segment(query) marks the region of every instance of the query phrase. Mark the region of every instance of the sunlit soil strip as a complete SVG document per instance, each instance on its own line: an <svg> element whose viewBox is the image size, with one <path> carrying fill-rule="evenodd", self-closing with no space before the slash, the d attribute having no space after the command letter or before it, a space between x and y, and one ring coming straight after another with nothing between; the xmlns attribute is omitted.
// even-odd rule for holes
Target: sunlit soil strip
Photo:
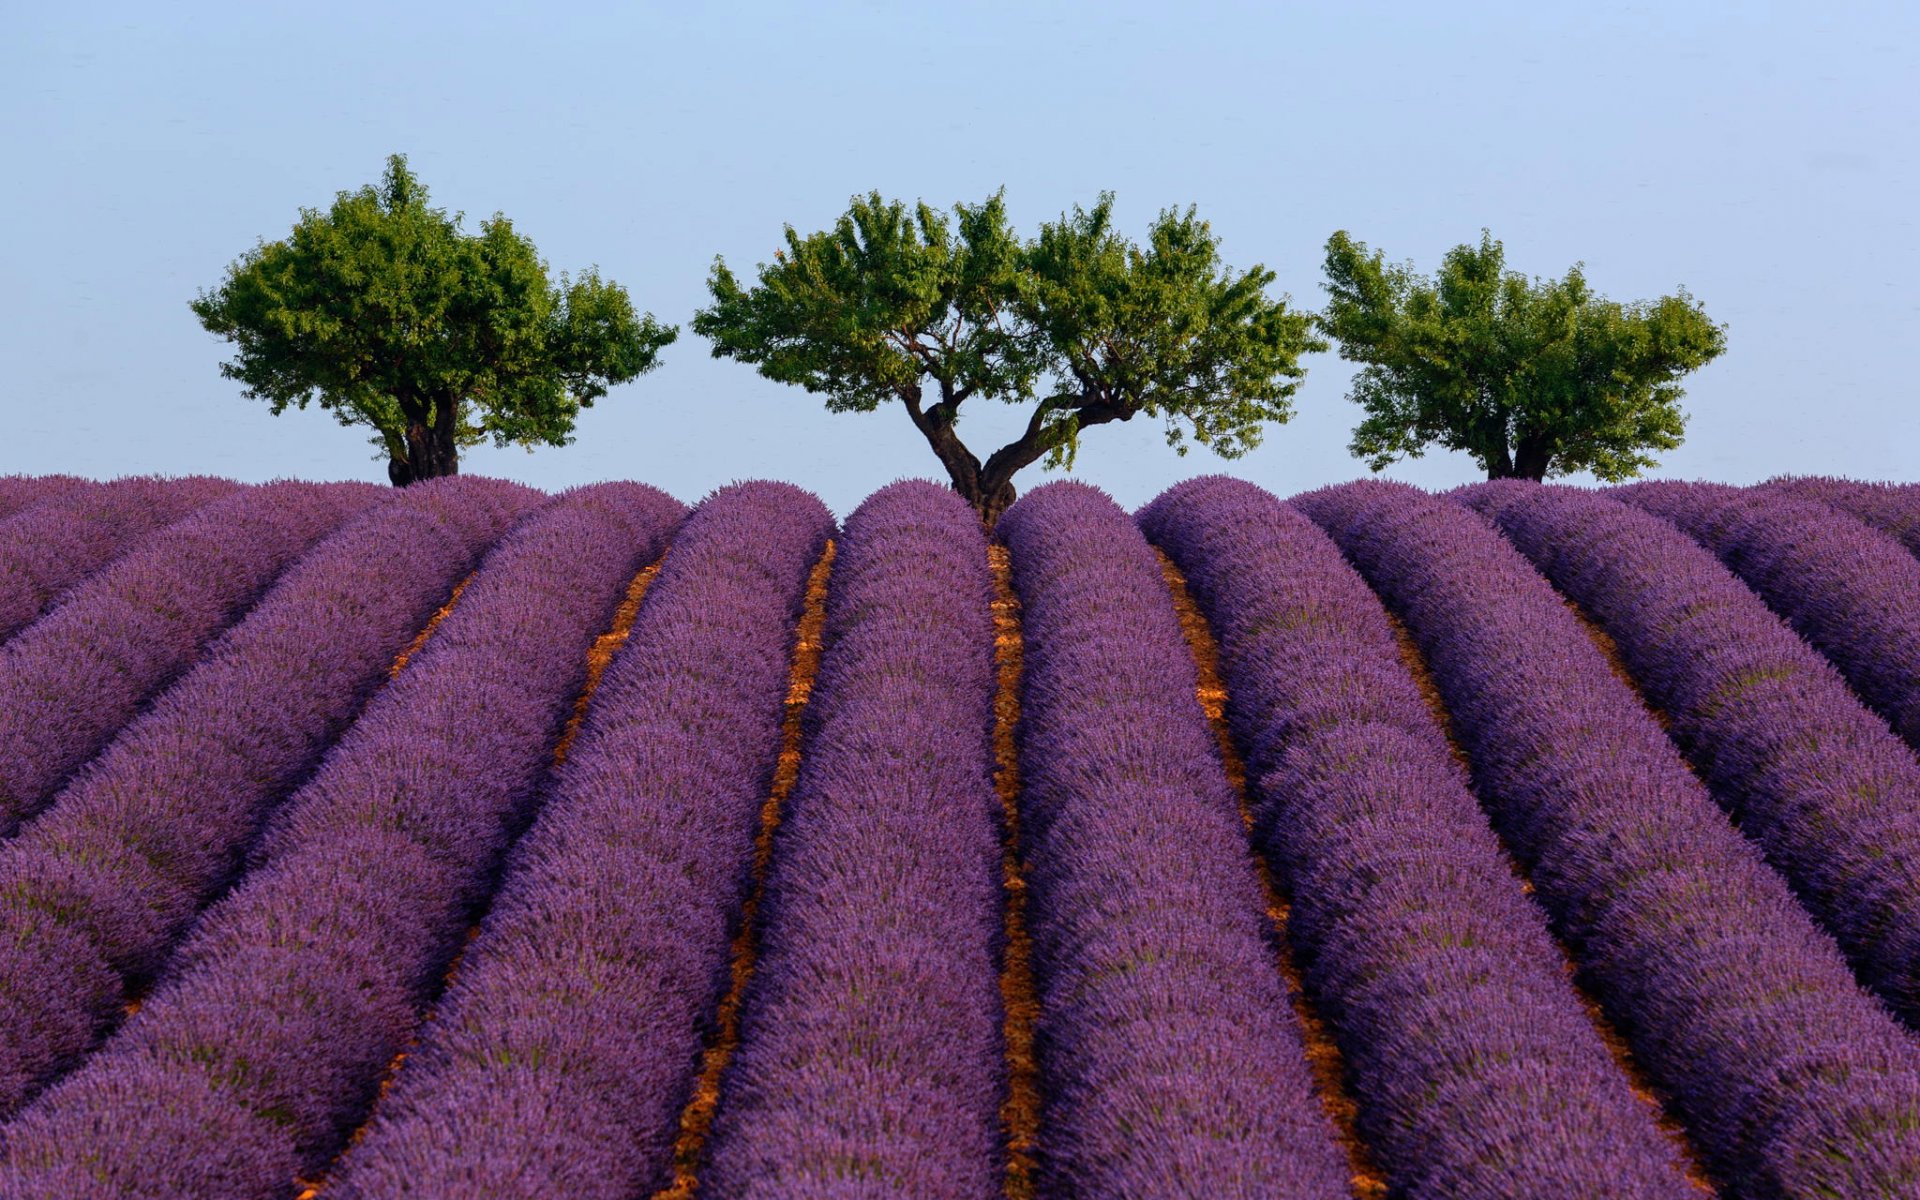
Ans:
<svg viewBox="0 0 1920 1200"><path fill-rule="evenodd" d="M1291 907L1263 855L1255 853L1253 858L1267 904L1279 966L1301 1028L1303 1041L1321 1106L1333 1123L1349 1162L1351 1193L1359 1200L1381 1200L1388 1195L1388 1182L1356 1130L1358 1107L1346 1085L1344 1059L1306 990L1286 934ZM1161 570L1173 600L1198 676L1196 695L1211 725L1230 784L1237 798L1243 826L1251 833L1254 823L1247 791L1246 767L1232 740L1226 717L1227 692L1219 671L1218 650L1209 626L1190 595L1184 576L1164 552L1155 547Z"/></svg>
<svg viewBox="0 0 1920 1200"><path fill-rule="evenodd" d="M996 789L1002 806L1003 822L1002 876L1005 895L1005 955L1000 978L1009 1087L1000 1112L1007 1153L1003 1191L1007 1200L1033 1200L1036 1190L1037 1147L1040 1111L1037 1062L1034 1055L1034 1027L1040 1009L1031 966L1032 945L1025 918L1027 893L1019 851L1020 822L1018 807L1020 780L1016 732L1020 714L1020 687L1024 657L1018 601L1011 584L1010 557L1005 545L990 545L988 553L994 588L993 610L997 675L994 740Z"/></svg>
<svg viewBox="0 0 1920 1200"><path fill-rule="evenodd" d="M438 626L454 609L461 594L472 580L476 572L471 572L455 585L448 599L432 616L408 646L398 655L390 668L388 676L389 680L396 678L411 659L419 653Z"/></svg>
<svg viewBox="0 0 1920 1200"><path fill-rule="evenodd" d="M1578 981L1576 962L1567 946L1549 930L1562 958L1562 971L1575 992L1588 1019L1628 1082L1632 1095L1653 1110L1659 1127L1679 1156L1687 1179L1694 1189L1709 1197L1720 1194L1682 1125L1671 1116L1663 1096L1634 1057L1623 1035L1614 1027L1591 992ZM1470 761L1457 738L1451 715L1413 637L1397 617L1389 613L1403 662L1412 675L1435 720L1444 733L1457 763L1470 772ZM1526 867L1503 848L1503 855L1525 894L1534 895L1535 889ZM1610 638L1600 645L1616 671L1623 671ZM1607 637L1601 630L1589 627L1597 642Z"/></svg>
<svg viewBox="0 0 1920 1200"><path fill-rule="evenodd" d="M586 677L554 753L554 766L561 765L583 721L593 694L614 654L627 641L647 590L660 569L659 559L634 576L607 632L597 638L588 652ZM386 1067L367 1117L354 1131L335 1162L362 1141L376 1113L393 1088L397 1075L418 1039L417 1035L407 1049L400 1050ZM465 953L480 930L478 919L468 927L462 944L444 972L442 993L456 978ZM450 599L402 656L402 660L418 651L435 624L447 614L467 581L463 581ZM326 1184L327 1174L315 1179L295 1179L296 1200L313 1200ZM425 1020L432 1021L435 1010L428 1010Z"/></svg>
<svg viewBox="0 0 1920 1200"><path fill-rule="evenodd" d="M444 604L432 615L407 646L397 655L388 672L388 681L397 678L409 661L419 653L438 626L454 609L463 591L478 571L470 573L455 585ZM123 1019L133 1017L144 1004L144 989L122 1005ZM295 1200L304 1200L311 1192L304 1192Z"/></svg>
<svg viewBox="0 0 1920 1200"><path fill-rule="evenodd" d="M762 807L752 863L753 882L731 950L731 983L716 1015L714 1036L703 1053L701 1070L691 1099L683 1110L675 1145L672 1184L656 1193L653 1200L688 1200L698 1192L700 1167L717 1108L723 1075L738 1045L742 1003L755 966L758 946L758 916L781 812L795 784L801 761L802 716L811 692L821 656L827 588L836 546L831 540L808 578L805 604L798 628L790 671L781 748L770 792Z"/></svg>

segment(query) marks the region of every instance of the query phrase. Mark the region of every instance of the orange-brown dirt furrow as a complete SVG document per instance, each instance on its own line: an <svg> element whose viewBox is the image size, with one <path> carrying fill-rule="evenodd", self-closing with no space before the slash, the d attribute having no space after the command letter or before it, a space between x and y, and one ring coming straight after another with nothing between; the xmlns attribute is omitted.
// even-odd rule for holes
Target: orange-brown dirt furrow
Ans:
<svg viewBox="0 0 1920 1200"><path fill-rule="evenodd" d="M1654 1112L1658 1125L1681 1158L1689 1184L1706 1197L1720 1194L1684 1127L1671 1115L1664 1094L1655 1086L1633 1054L1625 1038L1606 1015L1595 996L1579 981L1576 961L1567 945L1554 933L1554 940L1562 958L1562 969L1589 1020L1627 1080L1632 1094ZM1403 662L1414 678L1434 718L1445 735L1457 761L1470 770L1470 760L1458 740L1451 715L1416 642L1398 618L1389 613ZM1510 852L1504 856L1523 891L1530 896L1536 891L1526 868ZM1612 643L1601 630L1588 627L1617 671L1622 670Z"/></svg>
<svg viewBox="0 0 1920 1200"><path fill-rule="evenodd" d="M1040 1102L1037 1061L1034 1056L1034 1029L1040 1008L1031 965L1032 948L1025 917L1026 887L1019 851L1020 823L1018 805L1020 782L1017 735L1024 654L1018 600L1012 587L1009 551L996 543L988 551L994 589L993 608L997 673L994 740L996 789L1002 806L1003 824L1002 876L1005 898L1005 948L1000 980L1009 1086L1000 1113L1006 1148L1004 1194L1007 1200L1032 1200L1035 1195Z"/></svg>
<svg viewBox="0 0 1920 1200"><path fill-rule="evenodd" d="M419 653L442 621L453 611L462 593L477 572L471 572L454 586L446 602L433 614L408 646L397 656L389 670L388 676L389 680L397 677L411 659Z"/></svg>
<svg viewBox="0 0 1920 1200"><path fill-rule="evenodd" d="M819 666L825 625L827 588L836 546L831 540L810 575L792 657L781 746L772 786L762 807L752 863L753 883L731 951L731 982L716 1014L713 1036L704 1051L695 1090L682 1112L675 1146L672 1183L654 1194L653 1200L690 1200L697 1192L705 1148L717 1110L724 1073L739 1043L741 1009L755 966L758 948L758 916L782 811L798 777L801 758L802 718Z"/></svg>
<svg viewBox="0 0 1920 1200"><path fill-rule="evenodd" d="M614 615L610 628L598 637L588 651L586 676L553 755L554 767L560 766L583 721L592 697L612 657L628 639L647 590L658 573L661 559L636 573ZM399 1051L386 1067L367 1115L334 1161L360 1143L391 1089L413 1046L419 1044L417 1035L406 1049ZM480 931L480 922L478 918L468 926L463 940L443 976L442 995L455 979L467 949ZM296 1200L312 1200L320 1194L332 1172L331 1164L327 1173L315 1179L296 1179ZM416 653L436 625L451 609L466 581L462 581L445 607L438 612L401 659ZM431 1008L424 1019L430 1023L435 1015Z"/></svg>
<svg viewBox="0 0 1920 1200"><path fill-rule="evenodd" d="M1320 1102L1333 1125L1349 1161L1351 1193L1359 1200L1383 1200L1388 1194L1387 1179L1356 1130L1358 1107L1347 1085L1344 1058L1307 991L1287 938L1290 903L1262 854L1252 855L1267 901L1278 965L1293 1003ZM1237 797L1243 826L1251 833L1253 822L1245 765L1234 743L1226 718L1227 690L1220 674L1218 649L1210 628L1190 594L1183 575L1166 554L1154 548L1198 674L1197 697L1211 725L1226 772Z"/></svg>

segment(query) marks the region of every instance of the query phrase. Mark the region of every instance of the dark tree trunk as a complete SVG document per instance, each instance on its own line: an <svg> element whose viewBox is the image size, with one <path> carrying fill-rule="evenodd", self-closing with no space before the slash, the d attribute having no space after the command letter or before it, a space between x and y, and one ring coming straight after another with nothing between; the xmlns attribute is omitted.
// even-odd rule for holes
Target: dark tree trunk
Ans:
<svg viewBox="0 0 1920 1200"><path fill-rule="evenodd" d="M458 458L456 404L442 402L434 405L433 418L429 424L426 413L417 409L406 410L408 415L405 458L390 458L389 477L394 486L401 487L426 480L458 474Z"/></svg>
<svg viewBox="0 0 1920 1200"><path fill-rule="evenodd" d="M1542 482L1551 466L1553 451L1544 439L1522 438L1511 456L1505 446L1501 446L1497 455L1489 455L1487 463L1487 479L1492 480L1514 478Z"/></svg>
<svg viewBox="0 0 1920 1200"><path fill-rule="evenodd" d="M1552 450L1547 440L1543 438L1523 437L1517 446L1513 466L1513 477L1539 482L1543 481L1551 464Z"/></svg>

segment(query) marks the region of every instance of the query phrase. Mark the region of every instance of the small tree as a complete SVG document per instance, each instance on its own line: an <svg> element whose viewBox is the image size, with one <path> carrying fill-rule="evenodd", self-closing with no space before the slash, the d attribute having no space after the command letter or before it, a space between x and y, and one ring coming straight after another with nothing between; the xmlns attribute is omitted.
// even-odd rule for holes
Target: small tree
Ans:
<svg viewBox="0 0 1920 1200"><path fill-rule="evenodd" d="M1349 394L1367 412L1349 447L1377 472L1400 457L1420 457L1430 445L1469 452L1489 477L1540 479L1587 470L1608 483L1629 479L1656 462L1648 452L1679 447L1685 423L1678 380L1723 353L1726 335L1683 290L1650 303L1625 305L1594 295L1577 264L1558 282L1504 272L1504 247L1484 232L1478 249L1464 243L1447 253L1437 280L1415 275L1409 266L1389 266L1342 230L1329 238L1325 263L1331 301L1320 325L1339 342L1342 358L1366 364Z"/></svg>
<svg viewBox="0 0 1920 1200"><path fill-rule="evenodd" d="M1210 228L1188 212L1162 211L1142 248L1111 229L1112 195L1043 226L1037 238L1023 243L1008 226L1002 193L944 214L921 202L912 209L874 193L854 200L832 229L801 237L788 225L785 246L746 289L719 258L708 283L713 303L692 318L695 331L713 340L713 355L756 364L763 376L825 395L829 411L868 411L898 399L957 489L989 523L1013 501L1015 473L1044 457L1048 466L1072 467L1085 428L1144 414L1165 419L1167 442L1183 454L1187 435L1230 459L1259 444L1262 422L1287 420L1301 352L1326 348L1311 332L1311 318L1264 294L1274 275L1258 265L1238 276L1222 267ZM981 459L956 432L963 404L976 397L1033 407L1022 435Z"/></svg>
<svg viewBox="0 0 1920 1200"><path fill-rule="evenodd" d="M278 413L316 401L343 425L370 426L396 485L458 472L458 449L492 438L496 445L568 444L578 411L619 384L652 368L677 331L636 313L625 291L590 270L553 284L533 245L497 213L473 235L461 231L462 216L429 207L427 192L398 154L389 158L382 185L339 194L328 213L305 208L287 240L259 244L234 263L217 292L202 292L191 306L207 329L237 344L237 357L220 369Z"/></svg>

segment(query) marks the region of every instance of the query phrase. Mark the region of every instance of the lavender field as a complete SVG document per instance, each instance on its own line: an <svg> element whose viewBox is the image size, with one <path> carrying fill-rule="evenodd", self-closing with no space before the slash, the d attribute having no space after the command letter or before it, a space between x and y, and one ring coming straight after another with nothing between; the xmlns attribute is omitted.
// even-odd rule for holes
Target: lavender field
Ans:
<svg viewBox="0 0 1920 1200"><path fill-rule="evenodd" d="M1920 487L1795 478L1749 487L1655 482L1599 491L1501 480L1440 495L1371 480L1284 499L1225 476L1188 480L1133 514L1070 481L1034 488L988 533L957 494L920 481L884 487L843 520L789 484L737 483L688 506L642 483L594 484L555 496L476 476L412 485L0 478L0 1200L411 1198L1088 1198L1920 1198Z"/></svg>

